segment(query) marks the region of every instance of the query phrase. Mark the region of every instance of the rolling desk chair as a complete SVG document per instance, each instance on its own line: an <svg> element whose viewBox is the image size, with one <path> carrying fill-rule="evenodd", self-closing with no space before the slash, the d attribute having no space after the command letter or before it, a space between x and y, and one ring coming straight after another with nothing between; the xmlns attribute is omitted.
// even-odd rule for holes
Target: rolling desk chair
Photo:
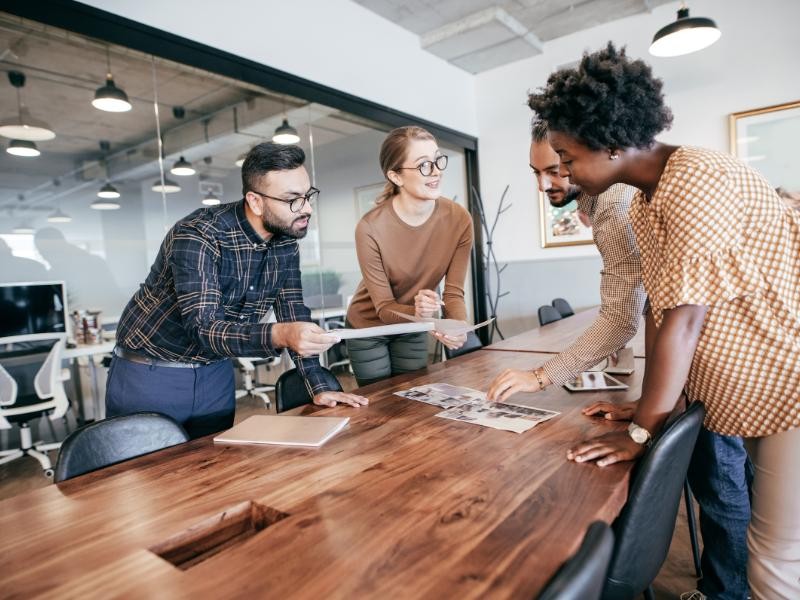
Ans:
<svg viewBox="0 0 800 600"><path fill-rule="evenodd" d="M46 415L52 420L60 419L65 415L70 405L62 382L70 377L61 368L61 354L64 344L64 337L58 337L34 379L35 394L18 395L18 386L16 380L0 365L0 429L11 429L13 424L19 425L20 433L20 447L10 450L0 451L0 465L27 455L39 461L46 476L52 477L53 473L52 464L46 452L60 447L60 443L51 443L45 444L33 442L29 422Z"/></svg>
<svg viewBox="0 0 800 600"><path fill-rule="evenodd" d="M548 305L544 305L539 307L538 312L538 316L540 323L540 327L548 324L562 319L562 316L557 309L552 306Z"/></svg>

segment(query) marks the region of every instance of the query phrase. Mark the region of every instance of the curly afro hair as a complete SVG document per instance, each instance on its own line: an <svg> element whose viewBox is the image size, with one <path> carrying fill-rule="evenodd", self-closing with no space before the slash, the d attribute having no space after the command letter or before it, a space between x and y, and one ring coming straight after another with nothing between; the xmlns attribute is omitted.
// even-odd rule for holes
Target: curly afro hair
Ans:
<svg viewBox="0 0 800 600"><path fill-rule="evenodd" d="M672 112L663 104L662 81L653 77L651 68L641 60L630 60L626 55L624 47L618 51L610 41L605 48L591 54L585 53L578 67L556 71L549 76L546 86L529 95L528 104L540 119L547 121L551 130L562 131L581 140L592 149L633 147L644 148L651 146L657 134L672 124Z"/></svg>

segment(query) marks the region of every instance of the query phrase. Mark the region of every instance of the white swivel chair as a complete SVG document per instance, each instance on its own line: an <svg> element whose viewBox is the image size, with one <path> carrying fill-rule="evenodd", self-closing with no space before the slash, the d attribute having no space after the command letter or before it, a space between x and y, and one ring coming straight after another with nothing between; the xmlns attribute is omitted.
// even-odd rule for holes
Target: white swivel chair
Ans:
<svg viewBox="0 0 800 600"><path fill-rule="evenodd" d="M34 378L35 394L18 396L17 381L0 365L0 429L11 429L13 424L17 424L20 430L20 447L12 450L0 451L0 465L27 455L38 460L46 476L52 477L53 471L52 464L46 452L60 447L60 443L33 443L29 422L47 414L52 421L62 418L69 408L69 402L62 382L69 378L68 372L61 369L61 355L65 340L59 337L54 344L47 357Z"/></svg>
<svg viewBox="0 0 800 600"><path fill-rule="evenodd" d="M266 409L270 409L270 399L268 393L275 391L275 385L265 384L261 384L256 381L256 370L258 366L263 366L268 370L275 366L281 365L281 356L266 359L239 357L235 358L235 364L241 374L242 380L242 388L235 390L235 399L239 399L249 395L262 400Z"/></svg>

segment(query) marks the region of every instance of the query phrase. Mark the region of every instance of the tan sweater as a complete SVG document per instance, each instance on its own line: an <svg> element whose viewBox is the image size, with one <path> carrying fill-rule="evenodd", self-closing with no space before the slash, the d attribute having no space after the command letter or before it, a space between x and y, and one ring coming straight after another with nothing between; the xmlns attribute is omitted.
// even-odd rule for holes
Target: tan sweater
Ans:
<svg viewBox="0 0 800 600"><path fill-rule="evenodd" d="M414 316L414 297L420 289L436 290L437 285L445 278L445 285L442 297L445 317L466 321L466 308L464 300L464 285L473 239L473 227L470 215L463 207L448 199L439 198L431 215L421 226L412 226L404 222L393 209L391 200L385 201L367 213L357 224L355 235L357 254L363 278L358 287L347 312L347 320L353 328L407 322L392 311Z"/></svg>

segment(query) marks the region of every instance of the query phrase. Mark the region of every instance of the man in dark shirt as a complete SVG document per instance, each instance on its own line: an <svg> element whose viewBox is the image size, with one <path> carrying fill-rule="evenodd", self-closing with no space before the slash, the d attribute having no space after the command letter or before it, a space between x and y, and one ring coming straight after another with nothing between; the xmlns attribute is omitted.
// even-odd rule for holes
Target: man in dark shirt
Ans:
<svg viewBox="0 0 800 600"><path fill-rule="evenodd" d="M297 238L305 237L317 193L303 164L306 156L301 148L264 142L251 150L242 166L243 201L198 210L176 223L167 234L147 278L125 308L118 326L117 341L107 383L106 406L108 416L149 410L166 414L180 422L194 438L232 426L235 408L233 371L229 356L274 356L287 347L316 403L329 406L343 403L358 407L367 403L364 397L332 391L325 382L317 356L339 340L311 322L309 309L303 304ZM269 309L274 308L277 323L265 323Z"/></svg>

